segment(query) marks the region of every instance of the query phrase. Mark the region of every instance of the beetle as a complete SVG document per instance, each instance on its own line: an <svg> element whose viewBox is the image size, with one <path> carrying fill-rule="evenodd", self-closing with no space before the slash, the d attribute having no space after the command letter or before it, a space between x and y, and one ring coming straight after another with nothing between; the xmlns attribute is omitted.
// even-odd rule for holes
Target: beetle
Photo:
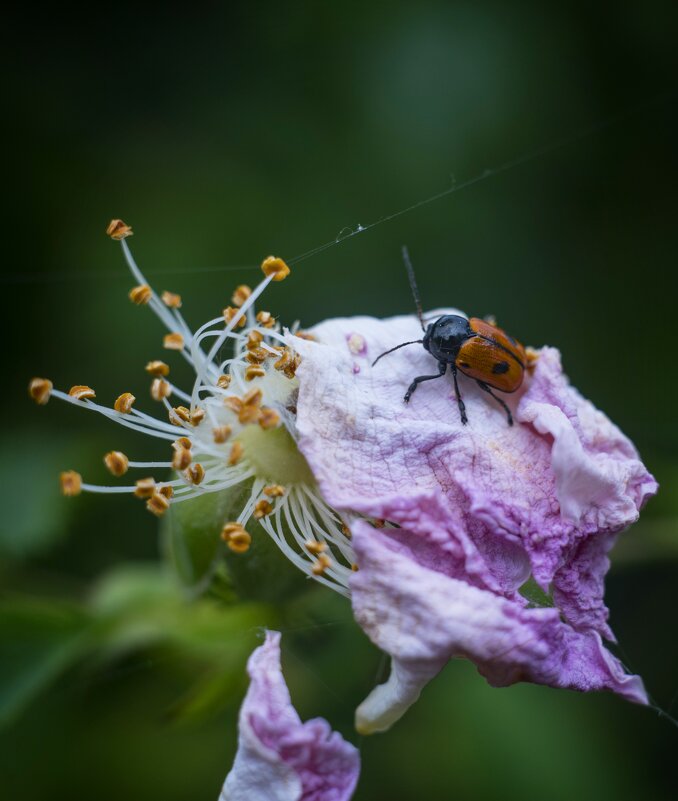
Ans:
<svg viewBox="0 0 678 801"><path fill-rule="evenodd" d="M452 314L444 315L425 326L419 294L407 247L403 247L403 256L421 327L424 334L422 339L402 343L384 352L372 364L373 368L381 358L407 345L420 344L438 361L438 374L417 376L409 386L403 400L408 403L420 383L443 377L449 365L453 378L455 393L462 424L468 423L465 405L460 393L457 374L461 373L475 380L479 387L497 401L504 408L509 426L513 426L513 419L510 409L503 399L494 394L493 389L506 393L512 393L518 390L522 384L528 359L523 345L492 322L478 318L468 318Z"/></svg>

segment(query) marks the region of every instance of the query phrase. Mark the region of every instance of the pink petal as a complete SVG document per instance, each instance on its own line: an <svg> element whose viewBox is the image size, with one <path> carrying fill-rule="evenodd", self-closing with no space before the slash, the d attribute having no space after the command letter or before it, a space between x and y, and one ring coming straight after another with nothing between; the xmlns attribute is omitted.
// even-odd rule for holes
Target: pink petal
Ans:
<svg viewBox="0 0 678 801"><path fill-rule="evenodd" d="M356 748L331 729L324 719L315 719L302 723L293 706L280 668L280 633L268 631L264 644L254 651L248 663L250 686L240 712L238 752L232 769L226 779L221 796L222 801L348 801L352 796L359 774L359 754Z"/></svg>
<svg viewBox="0 0 678 801"><path fill-rule="evenodd" d="M297 420L300 445L327 501L340 510L390 520L402 527L398 533L391 531L389 546L412 560L418 581L429 581L431 571L445 576L456 599L481 592L490 630L499 619L502 632L509 619L514 636L549 621L538 641L563 663L562 676L545 669L546 656L509 674L545 683L589 689L605 686L637 701L642 695L636 679L632 691L617 675L619 664L606 654L596 633L612 639L603 598L604 576L608 568L607 551L612 547L617 533L635 521L644 502L658 487L640 460L631 442L600 412L580 396L563 375L557 350L543 348L534 371L514 395L503 395L517 423L509 428L503 410L468 378L460 375L460 388L467 406L469 425L461 425L450 376L421 384L407 406L402 396L414 376L435 374L436 362L419 344L400 349L370 367L377 355L397 344L423 336L413 315L381 320L365 317L328 320L312 329L317 341L293 340L302 357ZM364 591L353 597L356 617L390 654L399 652L398 627L391 638L378 637L368 623L380 604L392 605L393 599L371 588L368 568ZM531 573L547 593L552 584L558 610L526 610L517 591ZM454 651L443 604L422 625L448 633L437 660L441 666ZM491 681L497 681L492 662L482 661L482 652L467 643L462 651L475 660ZM575 655L585 652L592 677L571 678ZM401 664L393 681L412 694L412 684L403 671ZM367 573L359 558L358 588ZM412 532L417 537L416 556L412 556ZM430 677L432 662L427 659L423 670ZM485 643L482 626L474 636ZM558 624L559 611L570 625Z"/></svg>

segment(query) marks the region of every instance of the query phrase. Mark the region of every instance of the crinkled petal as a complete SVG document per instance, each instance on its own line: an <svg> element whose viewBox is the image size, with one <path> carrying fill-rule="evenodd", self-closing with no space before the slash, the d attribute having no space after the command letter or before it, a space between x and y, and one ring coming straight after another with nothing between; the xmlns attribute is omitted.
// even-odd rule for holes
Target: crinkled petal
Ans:
<svg viewBox="0 0 678 801"><path fill-rule="evenodd" d="M280 667L280 633L268 631L263 645L254 651L248 663L250 686L240 712L238 752L232 769L226 779L221 796L222 801L348 801L352 796L359 774L359 754L356 748L331 729L324 719L315 719L302 723L292 704Z"/></svg>
<svg viewBox="0 0 678 801"><path fill-rule="evenodd" d="M646 704L647 700L640 677L625 674L622 666L603 646L600 636L594 631L578 632L561 620L556 608L529 609L517 600L511 600L424 566L404 550L387 529L378 530L362 520L353 526L353 542L360 568L351 580L352 600L356 619L375 643L392 656L392 671L389 680L376 688L356 711L356 727L364 734L385 730L395 722L418 697L422 687L453 657L464 657L472 660L492 685L501 686L526 681L583 691L609 689L632 701ZM405 532L416 539L416 532Z"/></svg>
<svg viewBox="0 0 678 801"><path fill-rule="evenodd" d="M297 421L300 445L328 502L340 509L356 509L367 515L379 499L420 494L422 490L441 489L503 591L516 590L525 579L525 570L510 570L522 561L545 590L565 565L588 573L563 610L575 625L594 625L604 636L610 636L600 589L607 564L603 558L587 562L577 558L582 540L621 531L637 519L640 507L657 488L629 440L571 386L562 372L558 351L543 348L534 370L517 393L504 396L518 423L510 428L500 407L464 375L459 383L468 411L469 425L461 425L450 376L420 385L407 406L403 402L404 392L414 376L434 373L435 361L419 344L389 354L373 368L370 363L385 350L401 342L422 337L413 315L382 320L362 317L329 320L312 329L318 341L294 340L294 345L302 355ZM597 572L597 584L588 574L593 567ZM360 336L362 348L349 347ZM589 598L586 588L596 588Z"/></svg>
<svg viewBox="0 0 678 801"><path fill-rule="evenodd" d="M578 689L611 689L635 701L645 699L639 678L626 677L618 662L604 649L599 635L612 639L603 598L608 553L618 533L637 519L641 506L658 488L630 441L568 383L557 350L545 347L517 393L504 396L517 424L509 428L502 409L466 375L458 377L470 423L462 426L450 375L420 385L407 406L402 399L414 376L435 374L436 361L417 343L398 350L371 366L376 356L400 343L422 338L414 315L381 320L365 317L329 320L313 328L316 341L289 339L302 357L296 421L300 446L328 502L339 510L388 520L400 527L374 538L376 543L388 539L388 553L399 559L399 578L406 581L408 561L413 572L406 598L417 598L415 581L427 582L433 575L445 603L433 604L421 618L425 595L409 606L398 601L400 589L392 577L391 596L361 562L367 552L356 545L360 571L352 581L356 617L374 640L395 657L393 678L369 703L382 703L385 692L412 700L421 686L418 671L428 680L450 656L469 655L493 684L503 684L522 679ZM421 641L440 636L445 641L425 659L398 657L409 622ZM528 609L518 590L531 574L546 592L552 590L557 609ZM476 624L461 636L453 610L463 610L470 601L479 603L474 616L460 611L461 619L474 619ZM381 624L373 625L383 603L386 617L399 610L402 616L386 638ZM510 658L501 659L497 644L503 644Z"/></svg>

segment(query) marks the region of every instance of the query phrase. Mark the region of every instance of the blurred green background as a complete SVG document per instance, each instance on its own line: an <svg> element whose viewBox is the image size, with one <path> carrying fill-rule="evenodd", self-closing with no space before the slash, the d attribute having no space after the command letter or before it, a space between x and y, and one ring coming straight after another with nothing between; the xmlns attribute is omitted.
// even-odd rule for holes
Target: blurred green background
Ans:
<svg viewBox="0 0 678 801"><path fill-rule="evenodd" d="M352 711L380 674L380 656L354 624L345 601L315 585L286 603L233 603L219 591L188 601L167 575L156 521L132 498L58 496L56 473L72 467L97 482L105 477L100 455L116 447L138 458L152 458L154 445L56 402L38 409L25 396L29 377L47 374L59 387L90 383L105 401L127 389L145 398L144 362L160 355L160 325L125 299L130 283L118 248L103 235L108 220L117 215L134 226L133 250L156 287L181 292L188 321L195 325L219 313L236 283L256 280L255 265L270 252L289 258L464 180L604 121L608 123L564 146L356 236L300 263L291 277L268 295L271 311L287 322L361 313L387 315L413 308L399 252L408 243L426 305L455 305L478 316L489 312L525 343L557 345L572 381L632 437L663 488L614 552L607 594L624 661L643 676L656 703L677 717L678 439L674 342L678 150L676 9L673 3L424 3L216 3L92 6L85 12L25 7L4 24L6 200L3 270L5 362L11 366L3 402L0 632L0 768L4 797L19 801L74 798L214 799L234 756L237 711L246 686L243 666L263 624L283 629L284 665L295 703L303 716L323 715L363 748L358 801L462 798L466 800L675 799L678 729L656 713L607 695L585 696L526 685L493 691L467 663L452 663L392 732L359 742L351 728Z"/></svg>

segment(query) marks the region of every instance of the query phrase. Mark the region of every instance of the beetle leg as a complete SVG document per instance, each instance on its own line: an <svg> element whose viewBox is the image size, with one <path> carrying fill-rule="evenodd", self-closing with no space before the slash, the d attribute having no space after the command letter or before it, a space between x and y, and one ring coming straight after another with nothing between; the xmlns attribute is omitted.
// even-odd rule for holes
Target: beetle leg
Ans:
<svg viewBox="0 0 678 801"><path fill-rule="evenodd" d="M503 407L506 413L509 426L513 426L513 418L510 410L508 406L504 400L494 394L489 386L485 383L479 380L477 380L479 387L489 394L492 397Z"/></svg>
<svg viewBox="0 0 678 801"><path fill-rule="evenodd" d="M461 418L462 425L466 425L468 422L464 401L462 400L458 385L457 374L457 370L456 366L452 363L451 368L453 376L455 392L457 402Z"/></svg>
<svg viewBox="0 0 678 801"><path fill-rule="evenodd" d="M431 380L442 377L446 373L447 363L442 361L438 363L439 370L438 374L421 376L414 379L410 385L404 397L405 403L408 403L412 395L416 389L419 383L429 380Z"/></svg>

